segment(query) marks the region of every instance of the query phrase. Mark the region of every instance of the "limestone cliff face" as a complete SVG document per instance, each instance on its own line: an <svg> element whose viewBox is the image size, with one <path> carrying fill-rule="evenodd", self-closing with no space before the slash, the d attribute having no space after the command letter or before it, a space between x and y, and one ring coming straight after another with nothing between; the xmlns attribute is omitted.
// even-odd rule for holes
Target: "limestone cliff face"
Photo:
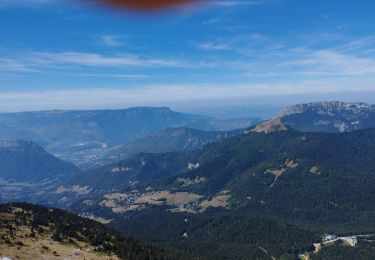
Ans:
<svg viewBox="0 0 375 260"><path fill-rule="evenodd" d="M318 102L314 103L300 104L288 107L276 114L275 118L280 118L289 126L298 130L309 131L332 132L344 132L375 127L375 105L371 105L364 103L350 103L338 102Z"/></svg>
<svg viewBox="0 0 375 260"><path fill-rule="evenodd" d="M301 113L311 110L318 112L316 113L325 114L346 113L359 116L359 115L363 115L369 112L375 112L375 105L370 105L366 103L347 103L334 101L332 102L320 102L301 104L294 105L288 107L276 114L276 117L279 118L290 115L294 114Z"/></svg>

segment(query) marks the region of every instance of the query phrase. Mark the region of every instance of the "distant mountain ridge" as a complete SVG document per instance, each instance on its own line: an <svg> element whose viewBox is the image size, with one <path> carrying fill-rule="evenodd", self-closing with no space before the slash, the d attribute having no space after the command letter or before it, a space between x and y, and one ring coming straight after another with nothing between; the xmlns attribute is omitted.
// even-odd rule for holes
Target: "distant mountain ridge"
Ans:
<svg viewBox="0 0 375 260"><path fill-rule="evenodd" d="M286 124L295 129L302 131L307 131L311 132L315 131L322 132L344 132L357 130L367 128L371 128L375 127L375 105L371 105L366 103L347 103L335 101L333 102L319 102L303 104L300 104L288 107L276 114L275 118L281 118Z"/></svg>
<svg viewBox="0 0 375 260"><path fill-rule="evenodd" d="M174 127L185 127L211 131L225 130L237 128L242 128L257 123L260 119L251 119L219 120L212 117L175 112L166 107L136 107L127 109L111 110L64 111L47 111L12 113L4 113L0 114L0 139L8 140L13 139L23 139L33 141L41 145L49 152L63 159L75 162L79 161L82 157L89 158L101 157L109 148L125 144L163 129Z"/></svg>

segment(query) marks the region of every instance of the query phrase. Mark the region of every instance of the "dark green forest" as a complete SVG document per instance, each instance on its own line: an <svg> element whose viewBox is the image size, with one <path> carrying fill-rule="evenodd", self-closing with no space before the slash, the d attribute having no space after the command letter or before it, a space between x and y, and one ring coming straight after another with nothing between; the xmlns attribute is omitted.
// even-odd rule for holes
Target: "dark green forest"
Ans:
<svg viewBox="0 0 375 260"><path fill-rule="evenodd" d="M277 258L283 257L287 259L294 259L299 254L308 251L313 251L313 243L321 240L321 233L308 230L274 219L257 216L253 216L249 214L230 214L227 212L213 212L201 215L181 214L174 214L158 210L140 213L125 219L119 219L111 223L110 226L149 242L159 247L171 250L179 255L184 259L270 259L272 255Z"/></svg>

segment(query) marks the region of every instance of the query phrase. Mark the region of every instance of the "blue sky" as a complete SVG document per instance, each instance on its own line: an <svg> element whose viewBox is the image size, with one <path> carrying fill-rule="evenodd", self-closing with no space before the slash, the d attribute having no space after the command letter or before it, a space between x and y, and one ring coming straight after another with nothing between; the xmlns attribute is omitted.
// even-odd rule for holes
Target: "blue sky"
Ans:
<svg viewBox="0 0 375 260"><path fill-rule="evenodd" d="M161 13L136 13L109 9L102 6L88 5L78 1L50 0L0 0L0 111L10 111L43 109L112 108L142 105L165 105L174 107L235 105L244 104L279 104L334 99L375 102L375 2L371 0L353 1L335 0L207 0L196 6L183 6Z"/></svg>

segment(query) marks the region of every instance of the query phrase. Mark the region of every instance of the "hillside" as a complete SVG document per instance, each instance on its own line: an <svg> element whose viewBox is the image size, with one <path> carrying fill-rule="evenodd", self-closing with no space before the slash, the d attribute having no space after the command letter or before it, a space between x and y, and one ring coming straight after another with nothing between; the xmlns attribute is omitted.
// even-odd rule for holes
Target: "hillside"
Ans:
<svg viewBox="0 0 375 260"><path fill-rule="evenodd" d="M319 132L343 132L375 127L375 105L371 105L364 103L354 103L332 102L318 102L314 103L300 104L288 107L277 114L276 117L280 118L291 127L300 131Z"/></svg>
<svg viewBox="0 0 375 260"><path fill-rule="evenodd" d="M118 229L142 239L149 241L162 248L172 248L183 255L185 259L199 259L203 260L214 259L296 259L297 254L314 250L313 243L321 241L321 234L318 232L313 232L279 220L247 214L229 213L221 213L217 212L205 214L176 214L154 210L155 211L146 212L135 214L128 218L120 218L111 223L110 226Z"/></svg>
<svg viewBox="0 0 375 260"><path fill-rule="evenodd" d="M375 182L375 129L369 129L339 134L315 133L302 133L289 128L283 131L263 132L258 133L254 127L254 131L248 131L244 134L207 145L201 150L196 151L158 154L140 154L114 165L110 165L94 171L85 172L74 177L53 193L55 200L64 199L62 206L71 203L74 210L99 213L111 218L126 213L136 212L156 207L175 212L202 213L212 209L223 210L246 211L281 217L287 220L314 226L319 222L319 227L335 231L340 230L366 231L373 228L370 220L375 216L375 200L373 189ZM87 192L78 195L71 192L74 187L83 189Z"/></svg>
<svg viewBox="0 0 375 260"><path fill-rule="evenodd" d="M144 183L151 182L162 179L171 175L177 174L186 168L189 163L197 159L197 154L193 151L186 152L179 152L155 154L151 153L142 153L134 155L129 158L113 164L108 165L95 169L85 171L72 176L60 184L64 186L64 188L59 190L64 194L63 190L69 187L75 186L80 187L85 187L95 193L114 189L119 190L128 189L140 182Z"/></svg>
<svg viewBox="0 0 375 260"><path fill-rule="evenodd" d="M61 160L48 153L42 148L33 142L23 141L0 141L0 177L9 181L28 182L38 182L47 179L54 179L70 175L78 171L78 169L72 164Z"/></svg>
<svg viewBox="0 0 375 260"><path fill-rule="evenodd" d="M114 163L125 159L134 154L141 153L163 153L177 151L187 151L200 149L207 144L211 143L240 134L241 130L227 132L215 131L206 131L189 128L168 128L142 138L136 140L125 145L112 149L102 158L96 162L96 165L102 165L110 163Z"/></svg>
<svg viewBox="0 0 375 260"><path fill-rule="evenodd" d="M32 142L26 141L0 141L0 201L19 200L29 199L31 195L36 194L52 184L65 179L80 171L71 163L63 161L46 152L43 148Z"/></svg>
<svg viewBox="0 0 375 260"><path fill-rule="evenodd" d="M10 204L0 204L0 257L8 257L21 260L36 259L107 259L167 259L163 252L143 243L127 237L115 231L108 229L101 224L92 220L82 218L64 211L56 209L49 209L44 207L21 203L12 203Z"/></svg>

